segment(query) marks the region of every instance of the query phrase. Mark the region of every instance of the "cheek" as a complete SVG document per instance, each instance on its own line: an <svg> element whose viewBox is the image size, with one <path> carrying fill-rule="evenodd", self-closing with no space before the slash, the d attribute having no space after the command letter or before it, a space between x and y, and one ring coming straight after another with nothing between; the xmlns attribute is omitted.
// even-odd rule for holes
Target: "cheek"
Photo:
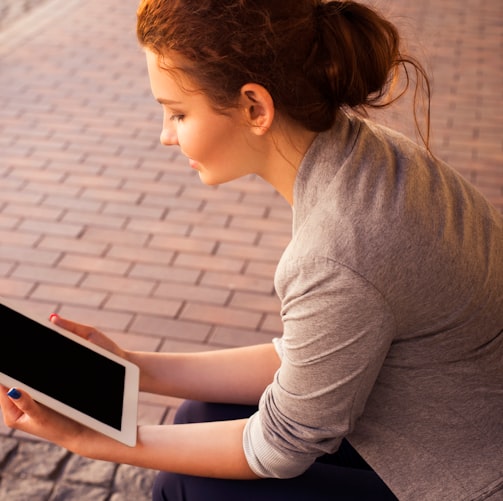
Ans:
<svg viewBox="0 0 503 501"><path fill-rule="evenodd" d="M208 149L207 143L211 140L207 137L212 135L201 128L194 125L178 124L178 140L183 153L188 157L194 160L202 161L205 156Z"/></svg>
<svg viewBox="0 0 503 501"><path fill-rule="evenodd" d="M180 145L185 155L193 159L202 163L209 162L213 159L221 159L224 154L228 151L228 145L231 140L229 136L232 130L228 127L222 127L223 124L217 122L214 125L205 123L205 124L200 123L191 125L180 124L178 130L178 134Z"/></svg>

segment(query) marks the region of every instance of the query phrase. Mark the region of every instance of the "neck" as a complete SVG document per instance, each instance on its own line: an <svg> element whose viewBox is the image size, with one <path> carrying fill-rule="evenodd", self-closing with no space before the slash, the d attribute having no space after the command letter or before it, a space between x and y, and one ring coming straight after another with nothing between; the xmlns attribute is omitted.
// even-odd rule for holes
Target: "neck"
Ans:
<svg viewBox="0 0 503 501"><path fill-rule="evenodd" d="M294 186L298 170L303 159L312 142L317 135L316 133L297 126L287 126L283 124L270 130L267 137L268 143L266 150L266 156L263 168L256 173L274 187L285 199L292 207L294 202L293 197Z"/></svg>

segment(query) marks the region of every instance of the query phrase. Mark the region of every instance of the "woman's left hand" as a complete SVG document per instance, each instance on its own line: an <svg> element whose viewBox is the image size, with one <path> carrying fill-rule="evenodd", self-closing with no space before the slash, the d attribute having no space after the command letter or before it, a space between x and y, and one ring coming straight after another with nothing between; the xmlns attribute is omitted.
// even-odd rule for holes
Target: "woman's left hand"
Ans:
<svg viewBox="0 0 503 501"><path fill-rule="evenodd" d="M34 401L26 391L17 389L11 391L11 396L8 395L9 389L0 384L0 405L4 421L7 426L36 436L50 441L68 449L72 450L72 444L78 444L79 437L85 429L84 426Z"/></svg>

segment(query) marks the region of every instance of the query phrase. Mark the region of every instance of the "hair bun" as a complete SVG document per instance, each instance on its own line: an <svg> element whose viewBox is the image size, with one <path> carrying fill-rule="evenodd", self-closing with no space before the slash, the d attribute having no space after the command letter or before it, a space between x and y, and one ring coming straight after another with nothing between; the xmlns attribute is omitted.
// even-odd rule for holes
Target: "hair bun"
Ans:
<svg viewBox="0 0 503 501"><path fill-rule="evenodd" d="M394 26L367 7L352 1L332 1L319 4L315 7L319 49L321 53L320 60L324 75L325 83L337 104L353 107L364 105L381 97L385 91L389 76L399 59L399 34Z"/></svg>

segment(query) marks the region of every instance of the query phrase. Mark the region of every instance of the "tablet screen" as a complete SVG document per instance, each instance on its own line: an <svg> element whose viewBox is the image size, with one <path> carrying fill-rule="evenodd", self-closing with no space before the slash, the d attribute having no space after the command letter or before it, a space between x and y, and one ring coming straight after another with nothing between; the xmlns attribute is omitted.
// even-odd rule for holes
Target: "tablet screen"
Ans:
<svg viewBox="0 0 503 501"><path fill-rule="evenodd" d="M2 331L0 337L0 371L49 396L89 416L120 431L123 411L125 371L124 366L76 342L0 303L0 317L2 321Z"/></svg>

